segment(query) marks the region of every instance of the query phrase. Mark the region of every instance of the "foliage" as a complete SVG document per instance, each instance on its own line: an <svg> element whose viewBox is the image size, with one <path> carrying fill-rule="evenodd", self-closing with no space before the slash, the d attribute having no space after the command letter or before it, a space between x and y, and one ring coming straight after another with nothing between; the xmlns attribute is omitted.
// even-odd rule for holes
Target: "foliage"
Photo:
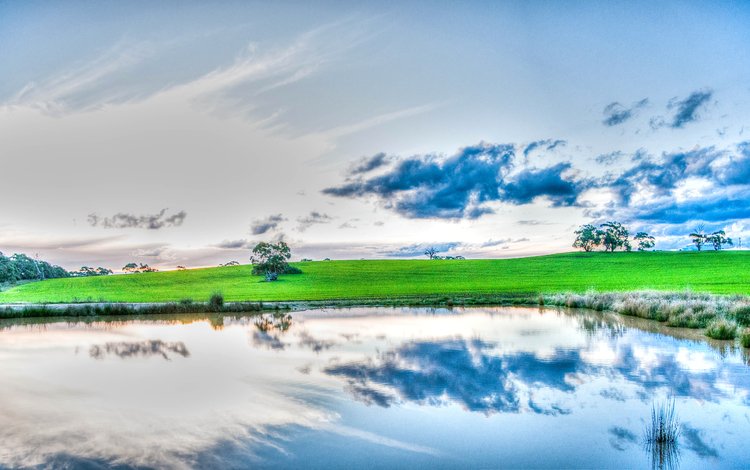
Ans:
<svg viewBox="0 0 750 470"><path fill-rule="evenodd" d="M707 237L704 232L704 226L705 225L701 224L691 233L689 235L693 244L695 244L698 251L701 251L706 242Z"/></svg>
<svg viewBox="0 0 750 470"><path fill-rule="evenodd" d="M740 342L743 348L750 348L750 328L745 328L742 332L740 336Z"/></svg>
<svg viewBox="0 0 750 470"><path fill-rule="evenodd" d="M721 250L724 245L728 245L732 246L733 242L731 238L727 238L724 230L719 230L705 237L705 240L712 245L715 251Z"/></svg>
<svg viewBox="0 0 750 470"><path fill-rule="evenodd" d="M434 247L430 247L426 249L424 253L428 258L429 259L435 259L438 252L437 251Z"/></svg>
<svg viewBox="0 0 750 470"><path fill-rule="evenodd" d="M605 251L613 252L619 249L631 250L631 246L629 240L628 241L629 234L628 230L620 223L615 221L609 221L600 225L603 233L601 242L604 247Z"/></svg>
<svg viewBox="0 0 750 470"><path fill-rule="evenodd" d="M109 269L101 267L95 268L86 266L82 266L79 271L71 271L70 274L73 277L82 277L99 276L110 275L114 272Z"/></svg>
<svg viewBox="0 0 750 470"><path fill-rule="evenodd" d="M208 304L208 308L212 311L219 311L223 308L224 304L224 298L223 294L219 292L215 292L210 296Z"/></svg>
<svg viewBox="0 0 750 470"><path fill-rule="evenodd" d="M725 319L716 319L709 324L706 330L706 335L711 338L719 340L730 340L735 338L737 333L737 325Z"/></svg>
<svg viewBox="0 0 750 470"><path fill-rule="evenodd" d="M69 277L70 275L65 269L47 262L31 258L24 254L20 254L16 253L9 257L4 256L0 251L0 283L14 283L18 281L29 280L39 280Z"/></svg>
<svg viewBox="0 0 750 470"><path fill-rule="evenodd" d="M575 248L581 248L586 252L591 252L597 247L601 246L604 233L592 224L587 224L582 226L574 232L576 234L576 238L572 246Z"/></svg>
<svg viewBox="0 0 750 470"><path fill-rule="evenodd" d="M268 282L277 280L280 274L297 274L302 272L300 270L289 265L288 261L291 257L291 250L285 242L281 241L276 243L260 242L253 249L250 260L253 265L252 272L253 275L264 275Z"/></svg>
<svg viewBox="0 0 750 470"><path fill-rule="evenodd" d="M647 233L645 232L638 232L634 237L634 241L636 242L638 251L644 251L653 248L655 245L655 238Z"/></svg>
<svg viewBox="0 0 750 470"><path fill-rule="evenodd" d="M148 264L137 264L132 262L125 265L122 269L123 272L128 273L141 273L154 272L158 272L158 269L150 267Z"/></svg>
<svg viewBox="0 0 750 470"><path fill-rule="evenodd" d="M230 261L224 264L219 264L219 267L226 267L235 266L239 266L239 262L232 260L234 261Z"/></svg>

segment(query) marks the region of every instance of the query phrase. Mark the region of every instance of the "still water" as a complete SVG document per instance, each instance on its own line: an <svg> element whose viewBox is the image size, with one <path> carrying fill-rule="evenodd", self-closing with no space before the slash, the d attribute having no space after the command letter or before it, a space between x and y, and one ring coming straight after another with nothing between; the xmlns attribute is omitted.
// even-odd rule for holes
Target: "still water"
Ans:
<svg viewBox="0 0 750 470"><path fill-rule="evenodd" d="M289 319L266 317L175 316L123 321L61 322L0 322L0 467L96 468L102 466L178 468L646 468L750 468L750 371L746 350L732 348L728 343L709 343L692 331L665 329L653 323L589 312L519 308L414 309L363 308L298 312ZM682 429L677 448L665 460L644 449L643 434L653 402L673 396Z"/></svg>

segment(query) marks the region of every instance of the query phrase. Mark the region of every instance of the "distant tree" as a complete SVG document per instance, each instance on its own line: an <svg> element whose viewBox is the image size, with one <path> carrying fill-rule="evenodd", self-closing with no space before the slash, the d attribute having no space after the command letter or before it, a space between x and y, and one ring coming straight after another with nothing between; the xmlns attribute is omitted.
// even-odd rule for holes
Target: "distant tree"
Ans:
<svg viewBox="0 0 750 470"><path fill-rule="evenodd" d="M158 269L150 267L148 264L144 264L128 263L122 269L123 272L130 273L158 272Z"/></svg>
<svg viewBox="0 0 750 470"><path fill-rule="evenodd" d="M124 272L129 273L133 273L138 271L138 264L132 262L127 264L122 268L123 273Z"/></svg>
<svg viewBox="0 0 750 470"><path fill-rule="evenodd" d="M655 238L647 233L645 232L639 232L634 236L634 240L637 244L637 251L644 251L653 248L655 245Z"/></svg>
<svg viewBox="0 0 750 470"><path fill-rule="evenodd" d="M179 265L175 268L178 270L183 271L181 270L186 270L187 268L185 266Z"/></svg>
<svg viewBox="0 0 750 470"><path fill-rule="evenodd" d="M112 270L107 269L102 267L94 268L86 266L82 266L79 271L73 271L69 274L74 277L84 277L99 276L108 275L112 274Z"/></svg>
<svg viewBox="0 0 750 470"><path fill-rule="evenodd" d="M591 224L587 224L580 227L574 233L576 234L576 238L573 244L573 248L582 248L584 251L589 252L593 251L596 247L601 246L604 232Z"/></svg>
<svg viewBox="0 0 750 470"><path fill-rule="evenodd" d="M230 261L224 264L219 264L219 267L223 267L238 266L239 264L239 262L232 260L234 261Z"/></svg>
<svg viewBox="0 0 750 470"><path fill-rule="evenodd" d="M331 259L329 258L324 258L324 261L331 261Z"/></svg>
<svg viewBox="0 0 750 470"><path fill-rule="evenodd" d="M613 252L621 248L625 249L627 251L631 251L631 246L628 238L629 234L628 230L620 223L615 221L610 221L602 224L599 227L603 229L602 242L606 252L607 251Z"/></svg>
<svg viewBox="0 0 750 470"><path fill-rule="evenodd" d="M424 253L429 259L436 259L437 251L434 247L430 247L426 249Z"/></svg>
<svg viewBox="0 0 750 470"><path fill-rule="evenodd" d="M308 258L303 258L302 257L301 262L309 262L313 261L312 259Z"/></svg>
<svg viewBox="0 0 750 470"><path fill-rule="evenodd" d="M700 223L693 232L689 234L692 242L696 247L698 251L701 251L703 247L707 240L705 239L707 238L704 231L704 225Z"/></svg>
<svg viewBox="0 0 750 470"><path fill-rule="evenodd" d="M253 265L252 275L265 275L266 281L273 281L277 280L280 274L288 274L301 272L289 265L288 261L291 257L291 252L290 248L284 241L276 243L260 242L253 248L250 260Z"/></svg>
<svg viewBox="0 0 750 470"><path fill-rule="evenodd" d="M731 238L726 237L725 230L719 230L705 237L706 241L711 244L716 251L721 250L723 245L728 245L732 246L733 242Z"/></svg>
<svg viewBox="0 0 750 470"><path fill-rule="evenodd" d="M32 258L24 254L14 254L8 258L0 252L0 282L7 282L11 283L22 280L38 280L56 278L68 277L71 275L67 271L59 266L53 265L47 262Z"/></svg>

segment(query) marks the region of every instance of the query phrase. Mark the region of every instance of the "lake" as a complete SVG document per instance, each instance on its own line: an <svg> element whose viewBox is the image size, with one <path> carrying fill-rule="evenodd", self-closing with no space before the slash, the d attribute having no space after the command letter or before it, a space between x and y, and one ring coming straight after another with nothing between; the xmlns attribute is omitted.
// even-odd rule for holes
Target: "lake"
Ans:
<svg viewBox="0 0 750 470"><path fill-rule="evenodd" d="M0 467L39 466L85 468L104 466L178 468L639 468L748 468L750 464L750 370L747 351L727 343L706 341L697 331L664 328L661 324L600 313L552 309L484 307L447 309L397 308L330 309L295 312L290 316L236 317L197 315L90 321L6 321L0 323ZM643 436L653 403L673 396L682 431L677 445L666 458L644 448Z"/></svg>

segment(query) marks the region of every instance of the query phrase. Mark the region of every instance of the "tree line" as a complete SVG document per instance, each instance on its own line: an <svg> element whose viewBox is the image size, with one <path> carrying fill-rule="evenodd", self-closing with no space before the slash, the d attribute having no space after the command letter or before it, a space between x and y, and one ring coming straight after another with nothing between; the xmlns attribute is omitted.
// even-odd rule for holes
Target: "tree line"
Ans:
<svg viewBox="0 0 750 470"><path fill-rule="evenodd" d="M726 237L725 230L719 230L709 234L704 233L704 226L700 225L689 236L692 242L696 247L698 251L702 251L702 248L707 245L712 247L716 251L721 250L724 245L733 246L733 239Z"/></svg>
<svg viewBox="0 0 750 470"><path fill-rule="evenodd" d="M630 233L625 226L618 222L614 221L609 221L597 226L591 224L587 224L580 227L575 232L576 238L573 244L573 248L580 248L587 252L593 251L599 248L603 248L606 252L613 252L619 250L632 251L634 242L638 251L643 251L651 249L655 246L655 238L645 232L637 232L631 243L630 237Z"/></svg>
<svg viewBox="0 0 750 470"><path fill-rule="evenodd" d="M11 283L26 280L37 280L55 278L69 277L71 275L66 270L59 266L53 265L45 261L37 260L26 255L17 253L7 257L0 251L0 282L5 283Z"/></svg>

